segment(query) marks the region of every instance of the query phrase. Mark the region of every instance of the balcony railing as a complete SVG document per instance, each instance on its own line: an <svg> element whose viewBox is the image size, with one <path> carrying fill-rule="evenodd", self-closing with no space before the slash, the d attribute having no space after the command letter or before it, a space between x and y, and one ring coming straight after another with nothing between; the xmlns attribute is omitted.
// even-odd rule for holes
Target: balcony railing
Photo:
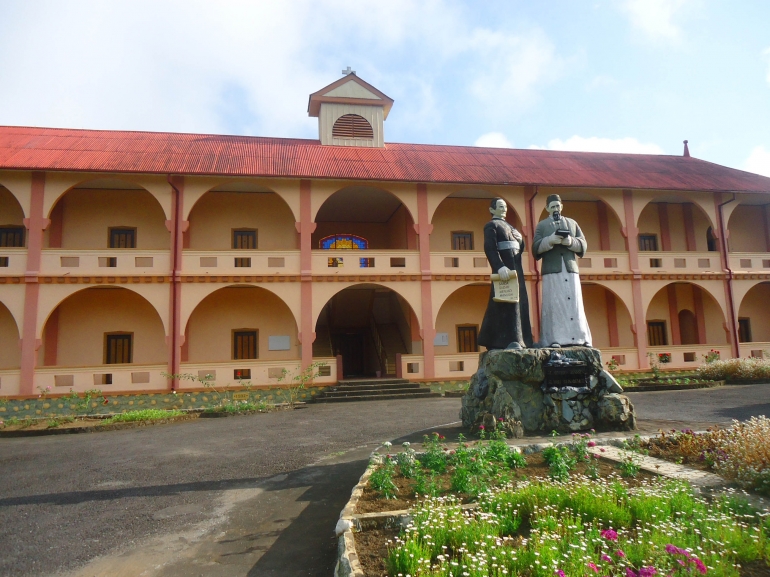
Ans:
<svg viewBox="0 0 770 577"><path fill-rule="evenodd" d="M581 273L586 274L606 274L615 272L620 273L625 273L630 272L629 256L627 252L613 251L589 251L585 258L579 258L578 263Z"/></svg>
<svg viewBox="0 0 770 577"><path fill-rule="evenodd" d="M296 275L300 273L300 250L287 251L232 250L228 251L196 251L184 250L182 258L182 272L186 274L205 275L215 274L220 275L224 274L229 275L239 274L244 275L258 275L287 274Z"/></svg>
<svg viewBox="0 0 770 577"><path fill-rule="evenodd" d="M470 378L478 369L479 353L455 353L457 354L436 355L434 361L435 378L450 380L465 380Z"/></svg>
<svg viewBox="0 0 770 577"><path fill-rule="evenodd" d="M35 370L35 384L44 389L49 385L52 393L66 393L72 390L76 392L83 392L90 389L99 389L106 394L111 390L120 391L168 390L169 382L162 374L168 371L168 365L104 365L84 367L42 367Z"/></svg>
<svg viewBox="0 0 770 577"><path fill-rule="evenodd" d="M648 353L653 354L656 359L661 359L660 354L670 353L671 361L667 363L660 363L661 369L693 369L703 364L705 356L712 350L716 350L720 352L720 357L723 359L731 358L732 354L730 345L725 344L717 345L685 345L648 347Z"/></svg>
<svg viewBox="0 0 770 577"><path fill-rule="evenodd" d="M640 271L652 273L685 273L722 272L719 252L665 252L639 251L639 259Z"/></svg>
<svg viewBox="0 0 770 577"><path fill-rule="evenodd" d="M42 251L41 270L41 275L92 275L97 276L128 275L132 276L170 274L170 252L166 250L145 250L123 249L99 250L74 250L46 249Z"/></svg>
<svg viewBox="0 0 770 577"><path fill-rule="evenodd" d="M23 275L26 269L27 257L27 248L0 248L0 276L16 276Z"/></svg>
<svg viewBox="0 0 770 577"><path fill-rule="evenodd" d="M488 261L483 251L450 251L446 252L431 252L431 271L435 274L483 274L488 275L491 271Z"/></svg>
<svg viewBox="0 0 770 577"><path fill-rule="evenodd" d="M312 269L314 274L337 274L341 275L352 274L420 274L420 256L418 251L392 250L314 250L312 254Z"/></svg>
<svg viewBox="0 0 770 577"><path fill-rule="evenodd" d="M746 342L744 343L740 343L739 348L741 358L750 357L770 359L770 342Z"/></svg>
<svg viewBox="0 0 770 577"><path fill-rule="evenodd" d="M402 378L409 379L422 379L424 375L424 357L421 355L413 355L400 355L401 363L401 372Z"/></svg>
<svg viewBox="0 0 770 577"><path fill-rule="evenodd" d="M763 253L730 253L729 258L730 268L735 272L761 272L765 273L770 272L770 253L765 252Z"/></svg>
<svg viewBox="0 0 770 577"><path fill-rule="evenodd" d="M217 387L236 386L247 384L258 386L295 385L291 378L299 373L301 360L239 360L216 363L182 363L180 370L182 374L188 374L207 380ZM313 362L326 364L318 369L322 375L313 380L315 384L325 385L337 382L337 370L336 357L314 358ZM180 388L200 388L202 383L189 380L180 380ZM288 372L282 382L278 379L284 374L284 370Z"/></svg>

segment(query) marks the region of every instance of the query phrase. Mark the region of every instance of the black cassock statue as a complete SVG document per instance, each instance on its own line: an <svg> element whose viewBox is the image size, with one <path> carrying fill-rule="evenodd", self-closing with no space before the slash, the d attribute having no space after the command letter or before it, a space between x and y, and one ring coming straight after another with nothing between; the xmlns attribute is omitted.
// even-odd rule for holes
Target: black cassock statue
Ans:
<svg viewBox="0 0 770 577"><path fill-rule="evenodd" d="M519 284L519 303L494 302L494 286L490 287L491 291L486 311L478 338L478 344L484 346L489 350L524 347L531 347L533 342L529 312L529 304L520 255L524 247L523 237L513 226L506 222L507 204L502 198L495 198L490 204L490 212L494 217L484 226L484 250L493 272L500 275L503 280L507 280L509 273L516 271Z"/></svg>

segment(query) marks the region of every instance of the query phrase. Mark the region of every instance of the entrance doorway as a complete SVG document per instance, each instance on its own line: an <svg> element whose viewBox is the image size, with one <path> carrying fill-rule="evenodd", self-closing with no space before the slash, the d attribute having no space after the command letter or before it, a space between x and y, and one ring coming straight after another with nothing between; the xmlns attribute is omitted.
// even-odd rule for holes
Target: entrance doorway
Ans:
<svg viewBox="0 0 770 577"><path fill-rule="evenodd" d="M323 309L316 324L316 339L313 345L313 357L342 356L343 378L370 378L396 376L396 354L409 354L412 349L412 322L416 322L410 307L398 294L391 290L377 285L364 284L345 289L333 297Z"/></svg>

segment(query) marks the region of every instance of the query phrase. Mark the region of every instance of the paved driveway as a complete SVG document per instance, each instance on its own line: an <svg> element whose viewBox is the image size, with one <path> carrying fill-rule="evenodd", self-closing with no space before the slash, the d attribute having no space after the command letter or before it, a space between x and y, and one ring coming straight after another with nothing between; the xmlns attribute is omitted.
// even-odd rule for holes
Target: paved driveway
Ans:
<svg viewBox="0 0 770 577"><path fill-rule="evenodd" d="M331 576L335 553L334 524L371 451L384 440L420 439L423 430L437 427L450 437L460 431L456 424L460 399L434 399L313 405L297 411L209 420L104 433L0 440L0 575L89 577L264 576ZM673 426L701 425L770 412L770 386L759 385L712 390L632 394L644 430Z"/></svg>

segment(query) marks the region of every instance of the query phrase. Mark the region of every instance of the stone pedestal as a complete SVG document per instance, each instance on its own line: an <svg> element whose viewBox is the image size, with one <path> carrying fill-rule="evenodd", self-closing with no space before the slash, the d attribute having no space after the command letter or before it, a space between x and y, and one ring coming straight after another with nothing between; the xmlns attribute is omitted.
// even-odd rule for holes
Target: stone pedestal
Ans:
<svg viewBox="0 0 770 577"><path fill-rule="evenodd" d="M587 347L568 347L561 349L494 350L480 354L479 370L472 378L468 392L462 399L461 417L463 425L476 430L482 424L487 429L503 427L511 436L520 437L527 433L545 433L555 430L564 433L588 430L632 430L636 428L634 408L615 379L603 367L600 350ZM586 363L590 375L588 387L564 388L554 392L544 392L545 368L554 350L566 357Z"/></svg>

